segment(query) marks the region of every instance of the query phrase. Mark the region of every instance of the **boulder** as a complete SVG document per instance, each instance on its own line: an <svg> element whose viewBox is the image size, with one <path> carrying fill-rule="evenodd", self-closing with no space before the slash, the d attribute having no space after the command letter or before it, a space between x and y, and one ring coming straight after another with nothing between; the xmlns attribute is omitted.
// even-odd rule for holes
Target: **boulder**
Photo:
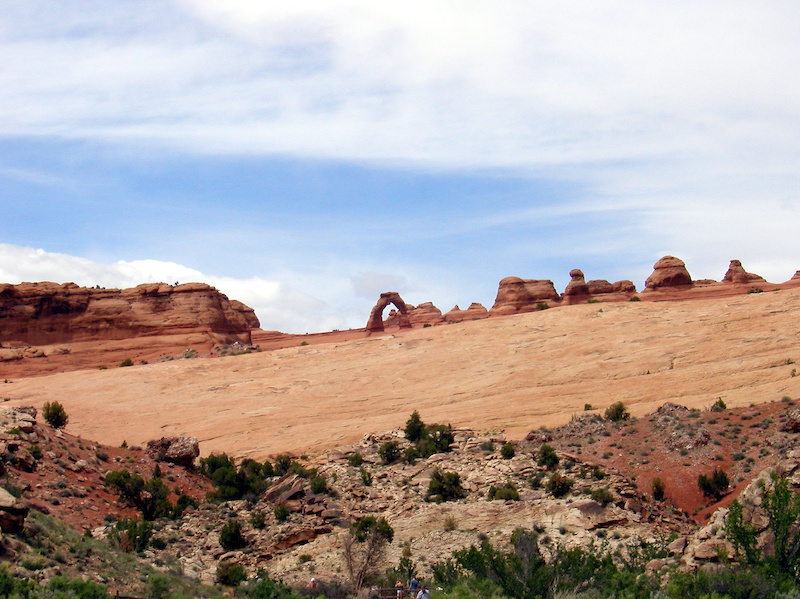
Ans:
<svg viewBox="0 0 800 599"><path fill-rule="evenodd" d="M540 303L550 304L561 300L551 280L523 279L511 276L500 281L495 302L490 312L494 315L503 315L534 311L538 308Z"/></svg>
<svg viewBox="0 0 800 599"><path fill-rule="evenodd" d="M29 510L29 505L23 500L16 498L3 488L0 488L0 529L4 533L13 533L22 530Z"/></svg>
<svg viewBox="0 0 800 599"><path fill-rule="evenodd" d="M782 431L795 433L800 432L800 408L793 408L786 412L787 417L785 422L782 424L781 429Z"/></svg>
<svg viewBox="0 0 800 599"><path fill-rule="evenodd" d="M194 437L178 436L148 441L146 452L152 457L159 457L165 461L181 465L187 467L191 467L196 459L199 455L199 446L198 439Z"/></svg>
<svg viewBox="0 0 800 599"><path fill-rule="evenodd" d="M692 285L692 279L683 261L672 256L664 256L654 264L654 271L646 281L644 286L648 289L653 290L672 287L684 287Z"/></svg>
<svg viewBox="0 0 800 599"><path fill-rule="evenodd" d="M443 320L442 313L432 302L424 302L409 310L408 320L413 325L421 326L425 324L440 324Z"/></svg>
<svg viewBox="0 0 800 599"><path fill-rule="evenodd" d="M747 273L739 260L731 260L729 268L722 280L723 282L737 284L766 283L766 280L757 274Z"/></svg>

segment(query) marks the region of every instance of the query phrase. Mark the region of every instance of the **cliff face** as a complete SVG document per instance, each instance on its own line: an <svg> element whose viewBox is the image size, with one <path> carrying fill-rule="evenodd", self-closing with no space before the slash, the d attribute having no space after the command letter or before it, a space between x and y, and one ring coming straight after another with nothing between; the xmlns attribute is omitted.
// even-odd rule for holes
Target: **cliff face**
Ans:
<svg viewBox="0 0 800 599"><path fill-rule="evenodd" d="M253 310L240 302L232 301L213 287L198 282L174 286L161 283L140 285L129 289L97 289L80 287L73 283L59 284L48 282L14 284L0 284L0 342L17 342L32 345L42 345L97 340L118 340L144 336L187 334L203 334L215 343L226 344L237 342L250 343L250 330L259 327L259 322Z"/></svg>

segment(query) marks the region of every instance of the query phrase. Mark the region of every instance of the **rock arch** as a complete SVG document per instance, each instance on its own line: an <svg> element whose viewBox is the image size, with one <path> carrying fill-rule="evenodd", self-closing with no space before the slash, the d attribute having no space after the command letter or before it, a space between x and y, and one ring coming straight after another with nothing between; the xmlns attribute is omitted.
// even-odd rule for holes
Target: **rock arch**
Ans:
<svg viewBox="0 0 800 599"><path fill-rule="evenodd" d="M400 328L411 328L411 324L408 317L409 313L408 309L405 303L397 292L385 292L380 295L379 300L371 312L366 328L367 332L379 332L384 331L383 316L383 311L389 303L394 304L398 311L398 323Z"/></svg>

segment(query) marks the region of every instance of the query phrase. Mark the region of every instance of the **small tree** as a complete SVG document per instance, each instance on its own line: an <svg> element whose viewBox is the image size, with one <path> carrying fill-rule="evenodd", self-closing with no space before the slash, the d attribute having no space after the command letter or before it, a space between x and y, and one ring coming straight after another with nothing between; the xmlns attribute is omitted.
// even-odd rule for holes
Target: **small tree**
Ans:
<svg viewBox="0 0 800 599"><path fill-rule="evenodd" d="M241 582L246 581L247 577L244 567L240 564L235 562L225 561L219 563L216 573L216 583L233 587L238 586Z"/></svg>
<svg viewBox="0 0 800 599"><path fill-rule="evenodd" d="M543 466L549 470L554 470L558 465L560 460L559 459L554 448L544 443L539 449L538 462L539 466Z"/></svg>
<svg viewBox="0 0 800 599"><path fill-rule="evenodd" d="M630 415L624 403L620 401L609 406L605 411L604 415L606 419L613 422L617 422L630 419Z"/></svg>
<svg viewBox="0 0 800 599"><path fill-rule="evenodd" d="M565 477L556 472L551 475L546 485L546 490L555 497L561 497L567 494L571 489L575 481L571 478Z"/></svg>
<svg viewBox="0 0 800 599"><path fill-rule="evenodd" d="M354 588L357 591L362 587L367 576L376 569L385 552L386 545L392 542L394 533L393 529L385 519L368 516L358 520L352 524L347 535L343 538L343 557Z"/></svg>
<svg viewBox="0 0 800 599"><path fill-rule="evenodd" d="M461 499L466 496L466 490L461 486L460 475L455 472L446 472L437 467L432 473L428 491L425 500L438 502Z"/></svg>
<svg viewBox="0 0 800 599"><path fill-rule="evenodd" d="M398 443L395 441L390 441L382 444L378 449L378 453L384 464L391 464L398 460L400 456L400 451Z"/></svg>
<svg viewBox="0 0 800 599"><path fill-rule="evenodd" d="M501 448L501 456L505 459L510 459L514 457L515 453L515 448L511 442L506 442Z"/></svg>
<svg viewBox="0 0 800 599"><path fill-rule="evenodd" d="M57 401L51 402L45 402L43 406L43 417L48 424L54 428L59 429L64 427L68 421L68 416L63 406Z"/></svg>
<svg viewBox="0 0 800 599"><path fill-rule="evenodd" d="M422 420L418 411L416 409L410 417L407 422L404 430L406 438L412 443L415 443L421 439L422 439L426 431L426 425Z"/></svg>
<svg viewBox="0 0 800 599"><path fill-rule="evenodd" d="M698 485L700 489L706 497L712 497L718 500L727 493L729 486L729 479L726 473L722 470L715 468L710 478L704 474L698 475Z"/></svg>
<svg viewBox="0 0 800 599"><path fill-rule="evenodd" d="M659 501L663 501L665 498L665 485L663 481L659 477L655 477L652 482L652 495L654 500Z"/></svg>
<svg viewBox="0 0 800 599"><path fill-rule="evenodd" d="M247 542L242 533L242 527L240 522L235 518L228 521L223 527L219 535L219 542L222 547L227 550L239 549L247 546Z"/></svg>

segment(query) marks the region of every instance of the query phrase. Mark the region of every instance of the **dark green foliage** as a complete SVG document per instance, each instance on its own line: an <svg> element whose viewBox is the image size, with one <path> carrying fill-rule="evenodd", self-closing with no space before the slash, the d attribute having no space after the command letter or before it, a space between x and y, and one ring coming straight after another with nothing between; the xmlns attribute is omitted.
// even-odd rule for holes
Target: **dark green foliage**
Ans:
<svg viewBox="0 0 800 599"><path fill-rule="evenodd" d="M551 475L546 485L546 490L555 497L561 497L567 494L571 489L574 483L574 480L570 478L562 476L561 474L556 472Z"/></svg>
<svg viewBox="0 0 800 599"><path fill-rule="evenodd" d="M29 451L32 457L36 460L40 460L43 454L41 447L37 444L29 446Z"/></svg>
<svg viewBox="0 0 800 599"><path fill-rule="evenodd" d="M111 537L122 551L139 553L147 549L151 537L153 533L153 527L151 523L141 519L119 519L111 533Z"/></svg>
<svg viewBox="0 0 800 599"><path fill-rule="evenodd" d="M466 492L461 485L460 476L457 472L446 472L437 467L432 473L426 498L427 501L433 501L437 502L455 500L460 499L466 496Z"/></svg>
<svg viewBox="0 0 800 599"><path fill-rule="evenodd" d="M520 499L518 490L514 484L510 481L498 488L493 487L495 486L490 486L487 496L489 500L508 500L517 501Z"/></svg>
<svg viewBox="0 0 800 599"><path fill-rule="evenodd" d="M419 452L416 446L409 446L404 449L402 453L402 458L405 463L410 464L414 464L420 456Z"/></svg>
<svg viewBox="0 0 800 599"><path fill-rule="evenodd" d="M169 500L170 491L160 478L153 478L147 482L137 473L124 470L110 472L105 477L105 482L108 487L117 492L124 501L140 510L145 520L152 520L163 517L174 517L174 507ZM182 508L178 513L182 514Z"/></svg>
<svg viewBox="0 0 800 599"><path fill-rule="evenodd" d="M558 465L560 460L559 459L554 448L546 444L544 444L540 447L537 462L538 464L550 470L554 470Z"/></svg>
<svg viewBox="0 0 800 599"><path fill-rule="evenodd" d="M365 542L369 536L374 535L383 539L390 543L392 542L394 535L394 530L384 517L377 518L374 516L366 516L355 521L350 527L350 531L354 538L359 542Z"/></svg>
<svg viewBox="0 0 800 599"><path fill-rule="evenodd" d="M614 501L614 495L608 488L604 487L597 489L592 489L590 495L593 500L599 503L604 506Z"/></svg>
<svg viewBox="0 0 800 599"><path fill-rule="evenodd" d="M287 520L290 513L288 509L285 505L281 504L274 507L273 513L275 517L278 522L283 522Z"/></svg>
<svg viewBox="0 0 800 599"><path fill-rule="evenodd" d="M727 407L725 403L722 399L723 398L718 398L716 402L709 408L713 412L720 412L724 411Z"/></svg>
<svg viewBox="0 0 800 599"><path fill-rule="evenodd" d="M665 498L665 483L659 477L655 477L652 482L652 496L654 500L659 501L663 501Z"/></svg>
<svg viewBox="0 0 800 599"><path fill-rule="evenodd" d="M515 449L513 443L507 442L502 445L500 453L502 458L506 459L510 459L514 457L515 453Z"/></svg>
<svg viewBox="0 0 800 599"><path fill-rule="evenodd" d="M395 441L389 441L382 444L378 449L378 453L384 464L388 465L394 463L399 459L400 453L399 444Z"/></svg>
<svg viewBox="0 0 800 599"><path fill-rule="evenodd" d="M133 366L133 362L131 358L126 358L120 363L120 367L128 367Z"/></svg>
<svg viewBox="0 0 800 599"><path fill-rule="evenodd" d="M422 438L426 431L426 425L421 419L419 412L415 410L410 417L407 422L404 430L406 438L412 443L415 443Z"/></svg>
<svg viewBox="0 0 800 599"><path fill-rule="evenodd" d="M241 582L245 581L247 577L244 567L240 564L233 562L222 562L217 566L216 577L216 583L233 587L238 586Z"/></svg>
<svg viewBox="0 0 800 599"><path fill-rule="evenodd" d="M366 486L372 486L373 478L370 472L363 467L362 466L359 470L362 482Z"/></svg>
<svg viewBox="0 0 800 599"><path fill-rule="evenodd" d="M619 401L609 406L604 413L605 419L614 422L618 422L630 419L630 414L627 409L627 408L623 402Z"/></svg>
<svg viewBox="0 0 800 599"><path fill-rule="evenodd" d="M728 492L729 486L729 479L727 475L723 470L715 468L710 478L706 475L702 474L698 476L698 485L700 489L706 497L712 497L718 500Z"/></svg>
<svg viewBox="0 0 800 599"><path fill-rule="evenodd" d="M168 578L161 574L151 574L149 577L147 587L149 596L153 599L166 599L170 593L170 583Z"/></svg>
<svg viewBox="0 0 800 599"><path fill-rule="evenodd" d="M105 477L105 484L110 488L119 494L122 499L137 508L141 500L141 493L145 483L143 478L137 473L123 469L118 471L109 472Z"/></svg>
<svg viewBox="0 0 800 599"><path fill-rule="evenodd" d="M638 302L642 300L637 296L633 296L628 300L631 302Z"/></svg>
<svg viewBox="0 0 800 599"><path fill-rule="evenodd" d="M744 521L742 505L736 500L732 502L726 526L726 533L739 555L743 556L748 564L765 566L769 571L791 575L796 580L800 580L800 532L798 526L800 515L800 497L790 491L788 480L784 477L776 477L773 488L764 491L762 505L768 519L768 529L774 540L772 553L764 554L759 550L755 528L751 523Z"/></svg>
<svg viewBox="0 0 800 599"><path fill-rule="evenodd" d="M260 572L256 579L249 582L242 588L237 590L237 596L240 595L248 599L294 599L298 597L290 588L269 578L265 573Z"/></svg>
<svg viewBox="0 0 800 599"><path fill-rule="evenodd" d="M68 416L63 406L57 401L51 402L45 402L42 409L43 417L46 423L56 429L63 428L68 422Z"/></svg>
<svg viewBox="0 0 800 599"><path fill-rule="evenodd" d="M363 455L359 452L353 452L348 458L348 462L351 466L356 467L360 466L363 461Z"/></svg>
<svg viewBox="0 0 800 599"><path fill-rule="evenodd" d="M223 452L222 454L212 454L206 458L200 458L199 472L209 478L217 489L209 494L210 501L224 501L241 499L247 496L259 496L265 491L269 484L266 479L274 475L273 466L267 461L263 464L251 459L244 459L237 468L233 459Z"/></svg>
<svg viewBox="0 0 800 599"><path fill-rule="evenodd" d="M247 546L247 542L242 533L242 525L237 519L233 518L226 523L221 530L219 536L219 543L224 549L229 550L241 549Z"/></svg>
<svg viewBox="0 0 800 599"><path fill-rule="evenodd" d="M275 459L274 470L276 475L281 476L285 475L288 471L293 461L289 455L285 454L279 454Z"/></svg>
<svg viewBox="0 0 800 599"><path fill-rule="evenodd" d="M327 493L328 489L326 477L321 475L313 476L309 479L310 490L314 493L317 494Z"/></svg>
<svg viewBox="0 0 800 599"><path fill-rule="evenodd" d="M198 504L196 500L185 494L181 494L178 498L172 511L171 518L174 519L180 519L187 508L191 507L197 508Z"/></svg>
<svg viewBox="0 0 800 599"><path fill-rule="evenodd" d="M264 529L266 525L266 517L264 513L260 511L253 513L251 517L250 522L253 527L257 529Z"/></svg>

